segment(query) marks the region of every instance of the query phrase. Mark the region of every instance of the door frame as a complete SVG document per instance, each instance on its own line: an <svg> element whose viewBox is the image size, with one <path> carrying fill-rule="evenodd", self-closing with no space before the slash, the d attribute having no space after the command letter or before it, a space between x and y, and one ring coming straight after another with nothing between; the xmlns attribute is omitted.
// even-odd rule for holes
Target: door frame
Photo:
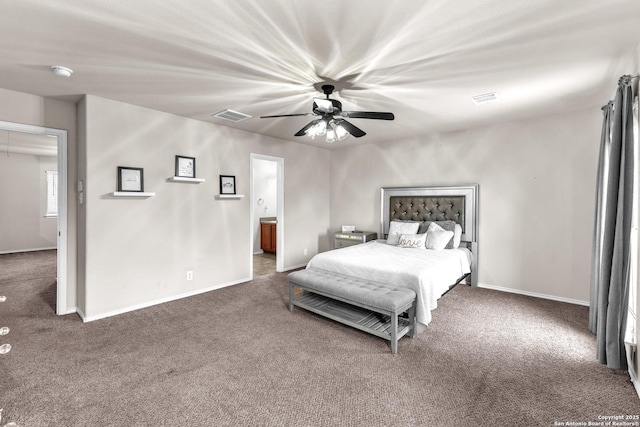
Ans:
<svg viewBox="0 0 640 427"><path fill-rule="evenodd" d="M57 138L58 194L57 242L57 271L56 302L56 315L62 315L67 314L67 200L67 131L60 129L50 128L42 126L30 125L4 121L0 121L0 130L53 136Z"/></svg>
<svg viewBox="0 0 640 427"><path fill-rule="evenodd" d="M250 276L253 280L253 264L254 242L254 217L255 213L254 206L254 182L253 169L255 160L263 160L275 162L277 166L277 210L276 217L277 221L276 234L276 272L284 272L284 193L284 158L259 154L255 153L250 153L250 241Z"/></svg>

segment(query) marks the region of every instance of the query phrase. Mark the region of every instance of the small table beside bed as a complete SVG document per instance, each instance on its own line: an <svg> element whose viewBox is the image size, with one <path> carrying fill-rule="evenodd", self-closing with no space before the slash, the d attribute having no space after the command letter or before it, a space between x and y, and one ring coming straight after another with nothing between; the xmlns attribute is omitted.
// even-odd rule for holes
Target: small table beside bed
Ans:
<svg viewBox="0 0 640 427"><path fill-rule="evenodd" d="M471 286L477 286L477 232L478 184L473 185L438 187L398 187L381 189L381 219L380 232L382 239L320 253L311 259L304 270L290 273L290 310L298 306L391 341L392 352L396 353L398 340L406 334L413 336L425 330L431 319L431 311L436 308L438 299L457 284L466 279ZM294 296L295 286L303 291L301 295Z"/></svg>

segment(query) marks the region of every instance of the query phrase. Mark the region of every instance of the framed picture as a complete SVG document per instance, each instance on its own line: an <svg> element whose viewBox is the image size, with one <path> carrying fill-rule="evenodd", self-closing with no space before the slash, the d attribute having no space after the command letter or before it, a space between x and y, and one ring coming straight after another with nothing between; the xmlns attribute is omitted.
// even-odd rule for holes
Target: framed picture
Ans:
<svg viewBox="0 0 640 427"><path fill-rule="evenodd" d="M195 178L196 174L196 159L193 157L188 157L176 155L175 158L175 176L180 177Z"/></svg>
<svg viewBox="0 0 640 427"><path fill-rule="evenodd" d="M125 167L120 167L120 165L117 169L118 173L117 180L117 191L122 192L144 192L143 172L143 168Z"/></svg>
<svg viewBox="0 0 640 427"><path fill-rule="evenodd" d="M232 176L220 175L220 194L229 194L234 195L236 194L235 183L235 176Z"/></svg>

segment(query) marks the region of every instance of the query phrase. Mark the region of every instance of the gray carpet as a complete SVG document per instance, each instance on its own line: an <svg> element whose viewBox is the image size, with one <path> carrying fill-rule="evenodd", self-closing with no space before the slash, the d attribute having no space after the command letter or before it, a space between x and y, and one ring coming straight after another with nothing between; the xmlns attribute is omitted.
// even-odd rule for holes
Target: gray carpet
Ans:
<svg viewBox="0 0 640 427"><path fill-rule="evenodd" d="M11 334L0 338L14 346L12 352L0 357L0 407L4 409L4 422L15 421L22 427L53 426L506 426L552 426L556 422L598 421L598 415L640 414L640 401L625 372L611 371L594 360L594 337L587 331L588 308L460 285L440 300L429 329L415 339L401 338L398 355L391 355L388 342L298 309L288 312L286 274L273 273L247 283L85 324L75 315L55 316L55 252L0 256L0 293L9 299L0 305L0 326L10 326Z"/></svg>

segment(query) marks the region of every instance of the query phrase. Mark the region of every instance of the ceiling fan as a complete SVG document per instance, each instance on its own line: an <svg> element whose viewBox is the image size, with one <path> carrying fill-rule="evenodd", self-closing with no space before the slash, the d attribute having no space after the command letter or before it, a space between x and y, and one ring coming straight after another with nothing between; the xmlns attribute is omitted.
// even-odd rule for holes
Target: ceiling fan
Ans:
<svg viewBox="0 0 640 427"><path fill-rule="evenodd" d="M305 116L317 116L319 117L309 123L293 135L300 136L306 135L312 137L326 135L326 142L332 142L345 139L349 134L357 138L364 136L365 132L345 119L350 118L359 119L394 120L394 114L389 112L344 111L342 111L342 102L329 98L335 89L334 85L326 84L321 87L327 99L314 98L312 113L306 113L262 116L259 118L271 118Z"/></svg>

